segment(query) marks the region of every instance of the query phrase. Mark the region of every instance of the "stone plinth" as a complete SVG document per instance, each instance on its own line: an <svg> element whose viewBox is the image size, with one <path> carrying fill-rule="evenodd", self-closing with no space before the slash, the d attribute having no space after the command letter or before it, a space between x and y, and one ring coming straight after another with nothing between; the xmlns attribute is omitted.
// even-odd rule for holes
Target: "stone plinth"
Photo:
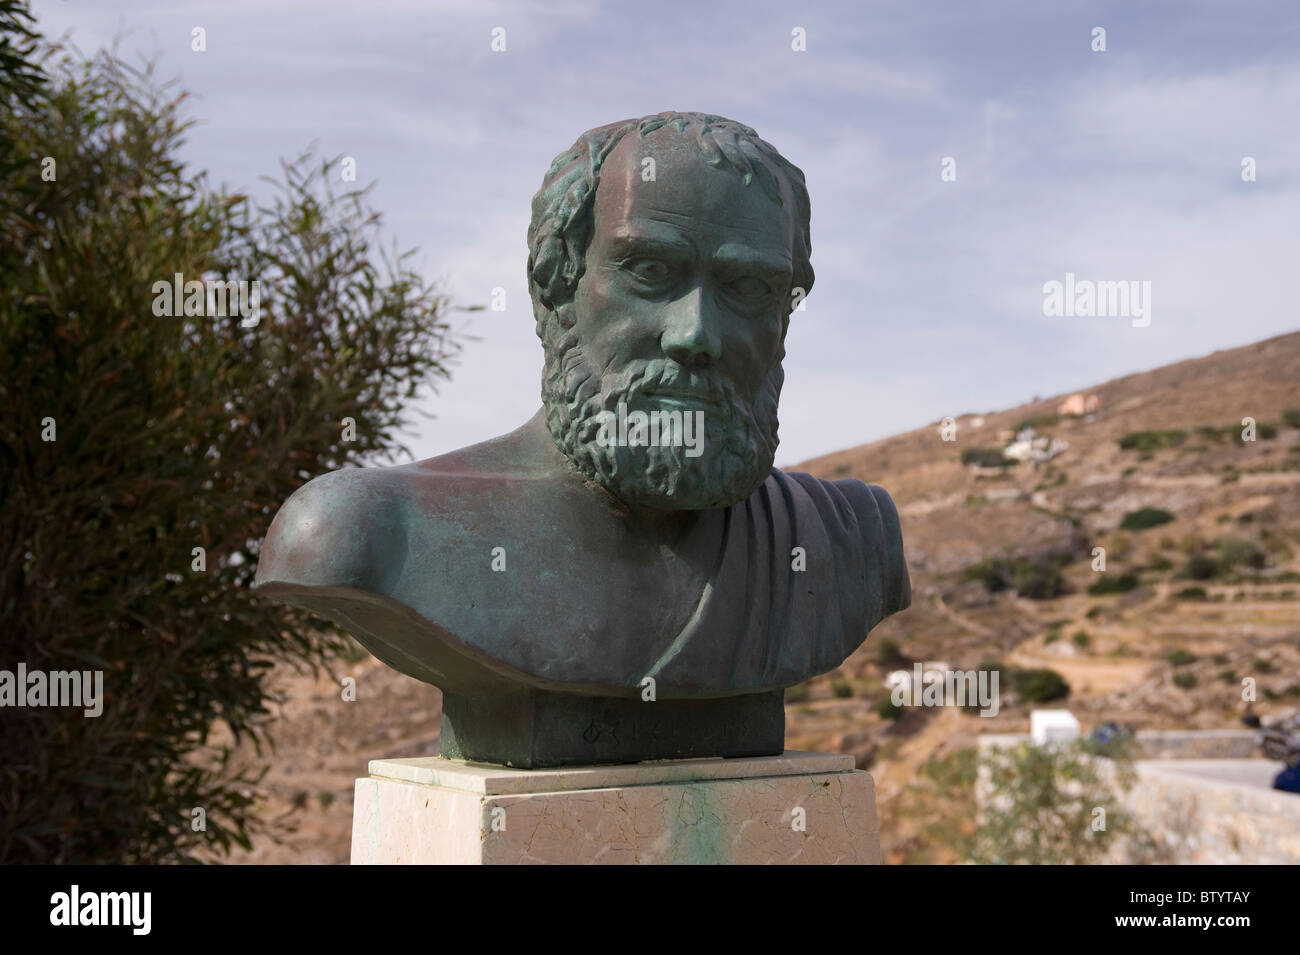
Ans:
<svg viewBox="0 0 1300 955"><path fill-rule="evenodd" d="M432 757L370 761L370 778L357 779L351 857L353 864L832 864L879 864L880 850L872 776L856 769L849 755L788 751L778 756L725 759L673 760L623 765L524 770Z"/></svg>

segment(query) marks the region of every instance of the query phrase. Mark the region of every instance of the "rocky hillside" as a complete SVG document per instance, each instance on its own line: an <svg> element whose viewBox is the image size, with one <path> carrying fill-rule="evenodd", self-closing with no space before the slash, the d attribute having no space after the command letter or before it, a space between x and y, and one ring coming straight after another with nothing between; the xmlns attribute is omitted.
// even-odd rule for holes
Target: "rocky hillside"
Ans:
<svg viewBox="0 0 1300 955"><path fill-rule="evenodd" d="M886 672L914 661L940 660L964 669L992 660L1023 669L1050 668L1066 679L1069 695L1045 705L1069 707L1085 726L1114 719L1143 728L1240 728L1244 679L1254 680L1255 711L1266 717L1300 705L1300 332L1100 384L1075 397L1061 394L1000 412L968 415L804 463L799 468L824 477L850 476L884 485L899 506L914 591L914 608L882 625L840 672L813 682L805 701L791 705L788 738L792 748L828 746L854 752L877 775L883 819L905 830L897 802L923 760L966 744L979 732L1027 732L1029 703L1005 705L996 718L986 720L949 709L910 710L894 721L878 714ZM1254 419L1254 434L1242 439L1244 418Z"/></svg>
<svg viewBox="0 0 1300 955"><path fill-rule="evenodd" d="M906 816L908 786L925 760L967 744L980 732L1025 732L1033 696L1053 696L1050 682L1018 685L1014 674L1050 668L1063 678L1069 691L1044 705L1069 707L1085 725L1117 719L1144 728L1239 727L1244 680L1254 681L1255 711L1266 717L1300 704L1300 332L1100 384L1076 396L1059 395L1003 411L971 414L810 461L796 468L827 478L852 477L886 486L899 506L914 591L913 609L887 621L841 669L789 692L788 747L852 752L876 776L888 860L915 859L916 832ZM286 842L260 842L236 862L347 861L352 785L370 758L435 752L440 708L438 692L360 657L331 675L279 674L285 701L276 731L278 743L266 781L269 813ZM1005 675L1002 710L990 720L952 708L892 710L883 681L890 671L937 660L961 668L998 664ZM343 701L338 682L347 674L357 678L356 701ZM1243 440L1243 418L1255 421Z"/></svg>

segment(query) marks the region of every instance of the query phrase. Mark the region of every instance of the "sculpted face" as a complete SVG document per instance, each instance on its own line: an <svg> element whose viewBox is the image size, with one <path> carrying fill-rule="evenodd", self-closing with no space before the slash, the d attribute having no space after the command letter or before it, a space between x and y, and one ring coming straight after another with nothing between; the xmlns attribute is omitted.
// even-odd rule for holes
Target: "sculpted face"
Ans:
<svg viewBox="0 0 1300 955"><path fill-rule="evenodd" d="M793 278L793 224L788 186L783 183L784 207L731 169L709 166L691 136L666 126L645 136L626 135L604 162L594 204L594 224L584 272L570 304L572 324L567 347L550 359L543 391L550 411L562 410L557 439L580 469L626 501L661 509L696 509L726 506L749 497L769 475L777 444L776 406L782 379L780 362ZM620 413L620 403L630 413L679 412L689 424L703 424L698 449L666 441L647 447L619 446L598 440L601 425ZM642 159L655 158L655 181L642 181Z"/></svg>

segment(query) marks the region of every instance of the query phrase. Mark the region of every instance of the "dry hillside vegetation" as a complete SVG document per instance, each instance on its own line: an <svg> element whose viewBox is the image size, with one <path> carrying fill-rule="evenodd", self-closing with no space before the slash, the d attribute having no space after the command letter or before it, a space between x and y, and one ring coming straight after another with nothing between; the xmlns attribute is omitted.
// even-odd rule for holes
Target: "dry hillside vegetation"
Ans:
<svg viewBox="0 0 1300 955"><path fill-rule="evenodd" d="M789 692L787 741L790 748L849 751L876 775L887 859L947 861L942 845L928 844L909 810L910 785L925 761L968 745L977 733L1027 731L1031 691L1015 685L1013 670L1053 669L1065 679L1069 695L1044 705L1069 707L1087 727L1104 720L1121 720L1142 728L1237 728L1243 711L1242 679L1256 681L1256 711L1265 717L1300 704L1300 332L1096 385L1101 410L1086 416L1060 415L1064 394L1004 411L958 417L955 442L942 440L940 423L807 462L797 468L825 478L853 477L885 486L899 505L914 590L913 608L885 622L841 668ZM329 675L279 674L285 702L276 717L278 744L265 783L283 843L263 840L236 862L347 862L352 786L370 758L435 753L440 709L438 692L360 657ZM908 709L895 719L882 681L889 671L936 659L964 669L996 661L1006 677L999 716L987 720L954 708ZM988 467L966 461L994 462L1025 425L1069 448L1047 461ZM338 679L349 674L357 679L356 702L343 702ZM1246 416L1257 421L1258 440L1238 440ZM1105 548L1106 571L1092 569L1097 547Z"/></svg>

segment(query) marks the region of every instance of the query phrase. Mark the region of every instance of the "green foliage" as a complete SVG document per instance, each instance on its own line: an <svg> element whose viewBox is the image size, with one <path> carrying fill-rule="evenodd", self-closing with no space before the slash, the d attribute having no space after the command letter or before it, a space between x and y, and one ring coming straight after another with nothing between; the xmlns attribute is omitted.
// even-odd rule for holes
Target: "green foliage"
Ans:
<svg viewBox="0 0 1300 955"><path fill-rule="evenodd" d="M906 859L908 863L949 863L969 860L972 847L973 820L978 814L975 792L978 757L974 747L964 746L946 755L932 757L920 766L919 771L908 785L905 798L897 801L900 813L917 821L917 838L911 841Z"/></svg>
<svg viewBox="0 0 1300 955"><path fill-rule="evenodd" d="M1300 408L1289 408L1283 411L1282 416L1283 420L1289 427L1296 428L1300 428Z"/></svg>
<svg viewBox="0 0 1300 955"><path fill-rule="evenodd" d="M1121 575L1105 574L1100 575L1096 581L1089 586L1087 591L1089 595L1098 596L1110 595L1127 592L1137 588L1141 583L1139 575L1132 573L1119 574Z"/></svg>
<svg viewBox="0 0 1300 955"><path fill-rule="evenodd" d="M1187 665L1194 662L1198 659L1196 655L1182 648L1176 648L1165 654L1165 658L1172 666L1177 667Z"/></svg>
<svg viewBox="0 0 1300 955"><path fill-rule="evenodd" d="M1016 669L1011 674L1014 686L1022 701L1028 703L1048 702L1067 697L1070 691L1068 683L1057 671L1046 668Z"/></svg>
<svg viewBox="0 0 1300 955"><path fill-rule="evenodd" d="M883 719L893 721L898 719L904 714L904 707L898 705L894 703L890 695L885 695L880 698L876 706L876 714Z"/></svg>
<svg viewBox="0 0 1300 955"><path fill-rule="evenodd" d="M897 642L889 638L881 638L876 642L875 657L876 662L882 666L896 666L906 663L908 659Z"/></svg>
<svg viewBox="0 0 1300 955"><path fill-rule="evenodd" d="M1197 678L1194 673L1187 671L1179 671L1173 675L1172 682L1181 689L1191 689L1197 685Z"/></svg>
<svg viewBox="0 0 1300 955"><path fill-rule="evenodd" d="M1034 416L1024 419L1016 425L1014 430L1018 433L1023 430L1031 428L1038 431L1051 427L1059 423L1061 416L1057 413L1049 413L1044 415Z"/></svg>
<svg viewBox="0 0 1300 955"><path fill-rule="evenodd" d="M1194 586L1181 589L1174 594L1175 598L1189 600L1206 600L1208 595L1205 589L1199 586Z"/></svg>
<svg viewBox="0 0 1300 955"><path fill-rule="evenodd" d="M921 765L920 772L926 778L945 788L961 788L972 787L976 781L977 769L977 754L975 748L967 746L959 749L943 757L933 757Z"/></svg>
<svg viewBox="0 0 1300 955"><path fill-rule="evenodd" d="M1117 440L1121 450L1135 450L1143 452L1147 452L1176 447L1182 444L1187 437L1187 433L1179 428L1170 430L1149 430L1128 433Z"/></svg>
<svg viewBox="0 0 1300 955"><path fill-rule="evenodd" d="M1213 556L1203 553L1195 553L1189 556L1179 576L1195 580L1209 580L1218 576L1221 571L1221 565Z"/></svg>
<svg viewBox="0 0 1300 955"><path fill-rule="evenodd" d="M8 109L19 103L27 103L44 98L47 93L48 81L39 61L38 52L41 41L27 0L0 0L0 103ZM16 167L6 166L2 171L7 172Z"/></svg>
<svg viewBox="0 0 1300 955"><path fill-rule="evenodd" d="M1084 864L1100 862L1110 849L1135 833L1134 821L1120 806L1118 794L1132 788L1136 780L1130 755L1121 749L1113 760L1090 755L1083 740L1069 744L1038 747L1027 743L985 751L981 757L988 786L982 820L973 838L972 860L984 864ZM1099 809L1104 811L1104 829L1098 829Z"/></svg>
<svg viewBox="0 0 1300 955"><path fill-rule="evenodd" d="M807 682L803 682L786 688L784 694L784 701L788 703L801 702L809 698L809 686Z"/></svg>
<svg viewBox="0 0 1300 955"><path fill-rule="evenodd" d="M961 450L961 461L964 466L999 467L1007 467L1014 466L1020 463L1017 459L1005 457L1000 449L989 447L976 447Z"/></svg>
<svg viewBox="0 0 1300 955"><path fill-rule="evenodd" d="M1020 559L1011 565L1011 584L1020 596L1037 600L1054 598L1066 592L1066 585L1059 565L1052 561Z"/></svg>
<svg viewBox="0 0 1300 955"><path fill-rule="evenodd" d="M1252 541L1238 538L1222 538L1217 545L1218 558L1222 567L1226 570L1241 568L1256 570L1264 568L1268 562L1263 550Z"/></svg>
<svg viewBox="0 0 1300 955"><path fill-rule="evenodd" d="M1198 551L1190 555L1178 576L1195 580L1211 580L1228 574L1235 570L1260 570L1268 565L1268 556L1260 546L1251 541L1237 538L1223 538L1218 541L1213 553Z"/></svg>
<svg viewBox="0 0 1300 955"><path fill-rule="evenodd" d="M1072 640L1077 647L1086 648L1090 643L1090 636L1086 631L1080 630L1075 633L1072 637Z"/></svg>
<svg viewBox="0 0 1300 955"><path fill-rule="evenodd" d="M1057 671L1046 668L1024 669L997 661L985 661L978 666L978 670L998 673L998 688L1011 688L1019 697L1021 702L1028 703L1046 702L1067 697L1070 691L1068 683ZM966 709L979 709L978 704L971 704Z"/></svg>
<svg viewBox="0 0 1300 955"><path fill-rule="evenodd" d="M1226 438L1240 445L1245 445L1242 434L1244 429L1240 423L1232 423L1222 426L1201 426L1197 428L1198 435L1216 442L1220 442ZM1270 422L1257 422L1255 428L1255 436L1260 440L1271 440L1277 437L1278 429L1276 423Z"/></svg>
<svg viewBox="0 0 1300 955"><path fill-rule="evenodd" d="M963 572L965 579L980 581L991 594L1010 588L1016 590L1019 595L1031 599L1051 599L1067 592L1067 587L1061 569L1061 560L1053 558L1002 557L985 559L967 567Z"/></svg>
<svg viewBox="0 0 1300 955"><path fill-rule="evenodd" d="M330 624L250 594L259 545L278 506L306 480L328 470L397 456L405 407L421 386L445 376L454 347L441 296L378 244L378 220L359 191L335 194L338 166L305 158L289 163L264 205L211 188L176 157L189 122L180 113L184 98L108 52L84 62L66 56L51 66L48 95L0 110L0 160L13 169L0 182L0 509L0 594L7 658L46 670L95 669L104 671L104 714L89 720L74 708L12 708L0 722L0 857L11 863L160 863L208 858L249 842L259 825L251 807L258 775L231 768L232 745L208 738L215 723L262 748L267 742L268 672L278 659L319 667L344 645ZM239 317L156 316L154 282L170 283L175 272L187 278L261 282L261 322L246 328ZM39 156L58 159L56 181L42 181ZM206 809L206 832L191 829L191 808ZM42 441L43 420L54 419L57 441ZM354 440L343 440L342 418L355 421ZM192 564L197 547L206 549L206 569Z"/></svg>
<svg viewBox="0 0 1300 955"><path fill-rule="evenodd" d="M1175 520L1175 516L1169 512L1157 508L1146 507L1127 513L1120 523L1120 529L1128 531L1139 531L1171 522Z"/></svg>
<svg viewBox="0 0 1300 955"><path fill-rule="evenodd" d="M840 699L851 698L854 694L854 690L852 685L848 680L842 679L834 679L831 683L831 688L833 696Z"/></svg>
<svg viewBox="0 0 1300 955"><path fill-rule="evenodd" d="M963 571L963 575L966 579L978 581L992 594L1006 589L1009 585L1010 574L1006 571L1005 562L994 558L986 558L976 563L968 566Z"/></svg>

